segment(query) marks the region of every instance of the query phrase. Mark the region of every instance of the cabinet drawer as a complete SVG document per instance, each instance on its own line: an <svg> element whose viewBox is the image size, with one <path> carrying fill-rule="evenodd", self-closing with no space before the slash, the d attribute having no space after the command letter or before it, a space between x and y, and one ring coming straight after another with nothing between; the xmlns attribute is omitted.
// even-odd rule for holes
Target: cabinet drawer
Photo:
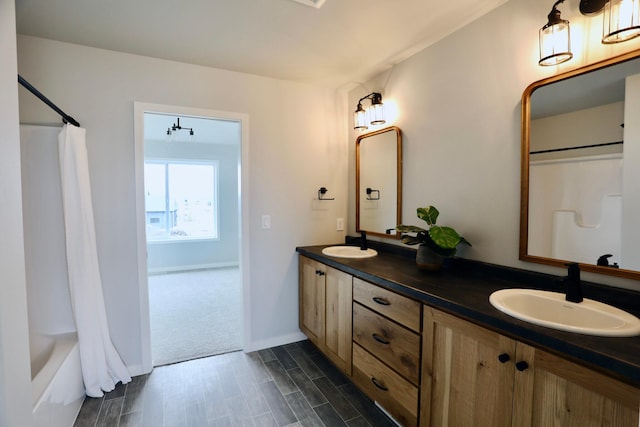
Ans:
<svg viewBox="0 0 640 427"><path fill-rule="evenodd" d="M353 340L413 383L418 385L420 376L420 336L408 329L355 302L353 302Z"/></svg>
<svg viewBox="0 0 640 427"><path fill-rule="evenodd" d="M357 278L353 279L353 296L354 300L417 332L420 332L421 316L421 304L418 302Z"/></svg>
<svg viewBox="0 0 640 427"><path fill-rule="evenodd" d="M357 344L353 345L353 381L365 394L378 403L404 426L417 426L418 412L418 388L389 368Z"/></svg>

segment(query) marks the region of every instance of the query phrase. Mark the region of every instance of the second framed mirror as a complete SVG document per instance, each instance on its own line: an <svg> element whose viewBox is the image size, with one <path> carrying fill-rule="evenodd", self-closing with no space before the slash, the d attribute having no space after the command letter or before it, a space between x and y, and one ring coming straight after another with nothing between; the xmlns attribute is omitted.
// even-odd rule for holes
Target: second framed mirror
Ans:
<svg viewBox="0 0 640 427"><path fill-rule="evenodd" d="M393 126L359 136L356 141L356 232L366 231L368 234L392 238L400 238L396 235L394 227L401 222L402 188L402 141L401 132L398 127Z"/></svg>

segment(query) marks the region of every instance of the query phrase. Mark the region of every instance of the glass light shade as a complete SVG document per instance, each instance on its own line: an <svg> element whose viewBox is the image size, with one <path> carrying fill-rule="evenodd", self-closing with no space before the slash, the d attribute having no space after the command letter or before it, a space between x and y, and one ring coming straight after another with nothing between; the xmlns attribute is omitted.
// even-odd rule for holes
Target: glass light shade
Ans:
<svg viewBox="0 0 640 427"><path fill-rule="evenodd" d="M602 43L607 44L611 44L625 41L636 37L640 35L640 0L609 0L608 4L605 6Z"/></svg>
<svg viewBox="0 0 640 427"><path fill-rule="evenodd" d="M369 109L370 123L372 125L378 125L386 123L384 112L384 104L380 103L372 104Z"/></svg>
<svg viewBox="0 0 640 427"><path fill-rule="evenodd" d="M367 112L363 109L361 104L358 104L358 108L357 109L354 113L354 129L357 130L364 130L368 129L367 120Z"/></svg>
<svg viewBox="0 0 640 427"><path fill-rule="evenodd" d="M570 47L570 28L569 21L563 20L557 23L545 26L539 30L539 38L540 56L539 65L546 66L558 65L569 60L573 57Z"/></svg>

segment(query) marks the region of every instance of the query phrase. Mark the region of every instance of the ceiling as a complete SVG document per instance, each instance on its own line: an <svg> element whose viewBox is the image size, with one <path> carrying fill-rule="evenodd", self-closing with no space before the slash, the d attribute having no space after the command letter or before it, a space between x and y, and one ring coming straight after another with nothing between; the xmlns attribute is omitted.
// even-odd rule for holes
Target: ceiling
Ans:
<svg viewBox="0 0 640 427"><path fill-rule="evenodd" d="M499 6L508 0L333 0L199 0L178 1L172 0L53 0L16 0L17 33L100 48L329 87L339 88L365 81ZM318 9L307 4L323 4Z"/></svg>
<svg viewBox="0 0 640 427"><path fill-rule="evenodd" d="M623 101L625 97L625 77L640 74L640 59L636 58L601 69L558 81L541 87L535 90L531 96L531 119L538 119L581 110Z"/></svg>

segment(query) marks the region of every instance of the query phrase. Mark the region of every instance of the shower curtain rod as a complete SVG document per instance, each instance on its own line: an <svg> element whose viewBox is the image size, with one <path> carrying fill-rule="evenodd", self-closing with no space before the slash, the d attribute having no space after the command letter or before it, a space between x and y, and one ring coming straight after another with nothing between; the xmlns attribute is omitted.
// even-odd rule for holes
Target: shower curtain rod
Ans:
<svg viewBox="0 0 640 427"><path fill-rule="evenodd" d="M18 73L18 82L48 106L59 114L62 118L63 122L79 127L80 125L74 118L68 115L57 106L45 96L37 89L22 77Z"/></svg>
<svg viewBox="0 0 640 427"><path fill-rule="evenodd" d="M555 152L564 151L583 149L590 148L608 146L615 145L619 145L625 143L622 141L617 141L615 142L603 143L588 145L560 148L535 151L530 152L531 155L535 154L539 154Z"/></svg>

